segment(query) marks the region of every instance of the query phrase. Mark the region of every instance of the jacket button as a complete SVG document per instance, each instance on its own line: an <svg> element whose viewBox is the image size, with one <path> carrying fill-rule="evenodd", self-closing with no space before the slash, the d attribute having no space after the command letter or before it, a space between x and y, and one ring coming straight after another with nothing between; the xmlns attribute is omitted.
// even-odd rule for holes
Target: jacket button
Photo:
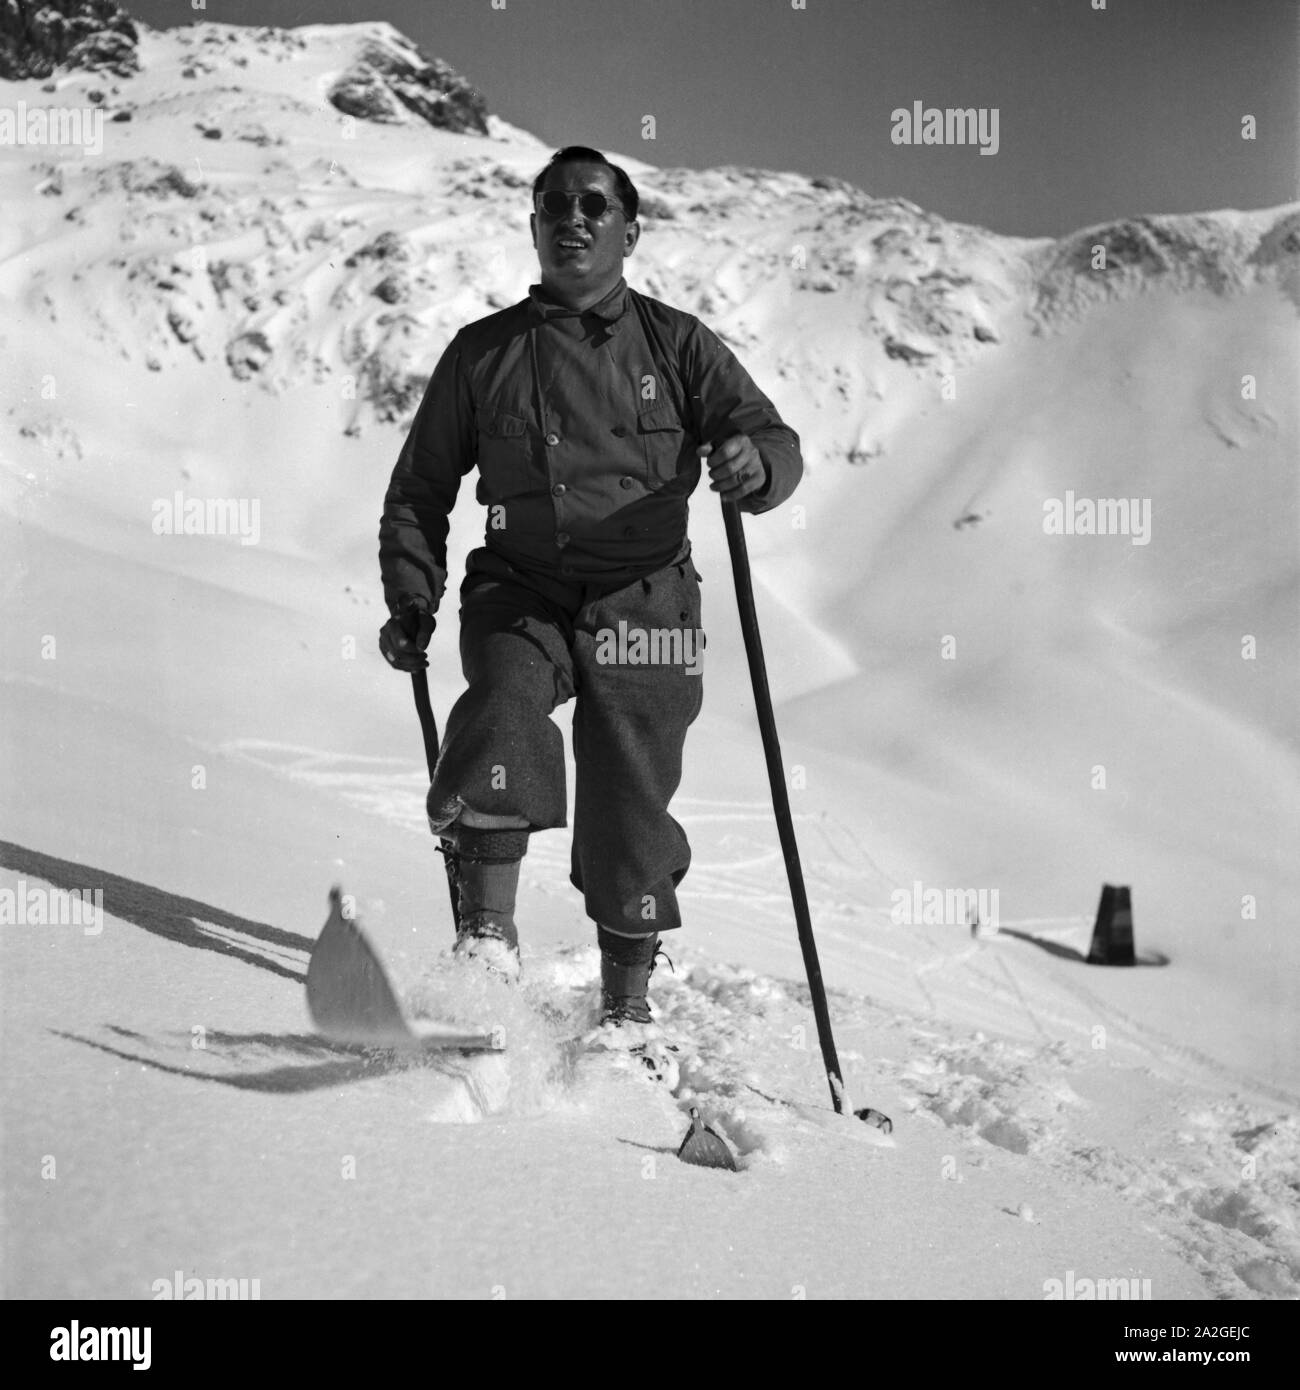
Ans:
<svg viewBox="0 0 1300 1390"><path fill-rule="evenodd" d="M629 540L635 538L636 534L636 530L633 526L624 527L623 534L624 538Z"/></svg>
<svg viewBox="0 0 1300 1390"><path fill-rule="evenodd" d="M549 432L545 437L545 443L549 446L556 446L560 441L560 436L554 432Z"/></svg>
<svg viewBox="0 0 1300 1390"><path fill-rule="evenodd" d="M613 428L612 432L615 437L624 438L630 433L626 426L620 425Z"/></svg>
<svg viewBox="0 0 1300 1390"><path fill-rule="evenodd" d="M620 487L624 489L630 489L635 486L635 479L631 476L625 475L620 478L619 483Z"/></svg>
<svg viewBox="0 0 1300 1390"><path fill-rule="evenodd" d="M568 545L570 541L570 537L568 533L562 532L558 532L555 536L555 543L558 548L562 549Z"/></svg>
<svg viewBox="0 0 1300 1390"><path fill-rule="evenodd" d="M551 491L552 495L556 497L561 497L566 493L567 489L566 485L562 483L557 483L552 486Z"/></svg>

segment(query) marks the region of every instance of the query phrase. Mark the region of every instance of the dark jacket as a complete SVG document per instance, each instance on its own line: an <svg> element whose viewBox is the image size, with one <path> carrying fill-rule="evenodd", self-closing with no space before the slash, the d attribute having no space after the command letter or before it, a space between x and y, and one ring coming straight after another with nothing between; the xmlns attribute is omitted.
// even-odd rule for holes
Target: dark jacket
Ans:
<svg viewBox="0 0 1300 1390"><path fill-rule="evenodd" d="M436 367L392 475L380 527L380 559L385 599L393 613L406 595L435 610L445 588L448 520L463 474L478 466L477 500L488 507L485 545L520 569L564 580L619 586L681 559L687 552L687 500L700 479L699 443L718 445L733 434L748 434L766 466L765 487L741 503L748 512L763 512L790 497L803 473L798 439L726 346L694 316L639 294L621 281L603 301L580 313L554 304L535 285L526 300L460 329Z"/></svg>

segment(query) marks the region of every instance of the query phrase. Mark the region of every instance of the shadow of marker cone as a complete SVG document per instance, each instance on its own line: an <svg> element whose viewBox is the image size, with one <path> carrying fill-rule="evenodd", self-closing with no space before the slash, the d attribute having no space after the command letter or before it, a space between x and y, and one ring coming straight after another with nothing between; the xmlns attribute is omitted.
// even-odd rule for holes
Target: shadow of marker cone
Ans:
<svg viewBox="0 0 1300 1390"><path fill-rule="evenodd" d="M1109 965L1136 965L1130 888L1105 884L1103 888L1097 914L1087 963Z"/></svg>

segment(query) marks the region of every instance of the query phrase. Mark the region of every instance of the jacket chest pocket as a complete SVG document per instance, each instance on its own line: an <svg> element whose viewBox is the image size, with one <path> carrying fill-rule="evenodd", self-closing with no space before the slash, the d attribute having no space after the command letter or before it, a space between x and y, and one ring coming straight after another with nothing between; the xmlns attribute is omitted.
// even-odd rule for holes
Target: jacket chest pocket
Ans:
<svg viewBox="0 0 1300 1390"><path fill-rule="evenodd" d="M652 489L660 488L675 479L678 474L682 451L686 441L685 432L676 409L669 403L660 401L641 410L637 417L636 433L641 448L646 484Z"/></svg>
<svg viewBox="0 0 1300 1390"><path fill-rule="evenodd" d="M529 437L527 423L523 416L494 406L483 406L477 410L477 443L481 493L483 501L501 501L543 486L532 466L532 442Z"/></svg>

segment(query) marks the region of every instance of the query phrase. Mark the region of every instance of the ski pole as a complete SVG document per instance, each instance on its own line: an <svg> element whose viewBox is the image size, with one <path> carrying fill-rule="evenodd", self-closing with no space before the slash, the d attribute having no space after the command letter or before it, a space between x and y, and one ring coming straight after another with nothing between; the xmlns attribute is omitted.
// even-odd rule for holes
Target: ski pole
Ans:
<svg viewBox="0 0 1300 1390"><path fill-rule="evenodd" d="M737 502L724 501L722 507L743 636L781 845L790 886L800 946L810 990L820 1046L835 1113L843 1113L843 1081L834 1041L795 835L759 629L742 516Z"/></svg>
<svg viewBox="0 0 1300 1390"><path fill-rule="evenodd" d="M411 672L415 702L420 722L429 778L432 785L435 773L439 749L439 737L431 703L426 669ZM455 883L453 859L444 842L442 849L452 910L453 928L458 923L459 897Z"/></svg>

